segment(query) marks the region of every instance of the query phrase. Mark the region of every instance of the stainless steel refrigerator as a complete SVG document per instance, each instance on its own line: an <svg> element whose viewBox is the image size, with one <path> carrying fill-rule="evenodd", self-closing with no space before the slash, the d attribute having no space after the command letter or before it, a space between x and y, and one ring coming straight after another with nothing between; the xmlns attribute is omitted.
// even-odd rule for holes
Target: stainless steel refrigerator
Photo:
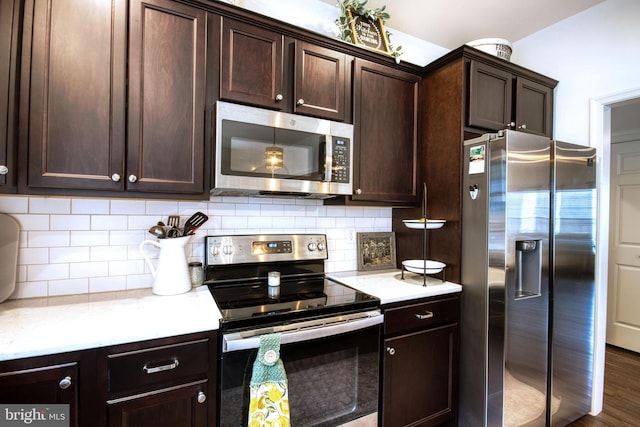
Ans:
<svg viewBox="0 0 640 427"><path fill-rule="evenodd" d="M555 141L529 134L507 130L466 141L464 149L461 282L463 286L462 305L460 395L459 426L563 426L587 413L590 408L594 318L595 204L595 154L593 149Z"/></svg>

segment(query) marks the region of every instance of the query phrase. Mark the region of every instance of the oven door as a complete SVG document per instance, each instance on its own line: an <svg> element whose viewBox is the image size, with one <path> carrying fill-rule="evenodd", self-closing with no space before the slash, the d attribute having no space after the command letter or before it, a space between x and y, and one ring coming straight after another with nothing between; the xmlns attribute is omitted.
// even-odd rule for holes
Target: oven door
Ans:
<svg viewBox="0 0 640 427"><path fill-rule="evenodd" d="M379 311L375 316L346 322L343 315L326 320L323 326L314 327L305 325L293 332L282 330L280 352L288 380L291 425L296 427L317 426L335 427L366 416L373 426L377 425L379 374L379 349L383 316ZM238 334L223 334L223 351L220 378L220 426L246 426L249 407L249 384L252 373L252 367L258 351L259 331L243 331L242 335L255 335L246 339Z"/></svg>

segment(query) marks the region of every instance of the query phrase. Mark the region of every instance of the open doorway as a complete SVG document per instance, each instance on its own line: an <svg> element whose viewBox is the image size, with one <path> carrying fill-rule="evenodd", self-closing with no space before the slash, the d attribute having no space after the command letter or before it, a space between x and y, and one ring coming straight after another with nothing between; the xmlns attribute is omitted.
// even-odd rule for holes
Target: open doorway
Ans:
<svg viewBox="0 0 640 427"><path fill-rule="evenodd" d="M591 100L590 111L590 145L596 148L598 153L598 189L599 195L597 240L598 250L596 264L596 314L595 343L592 404L591 413L596 414L602 411L604 383L604 373L607 323L607 307L609 256L610 193L612 128L611 123L612 108L640 100L640 88L608 96Z"/></svg>
<svg viewBox="0 0 640 427"><path fill-rule="evenodd" d="M636 352L640 352L640 312L637 308L640 302L640 228L638 221L640 209L640 99L634 99L611 105L611 159L610 184L609 265L607 300L607 322L606 343Z"/></svg>

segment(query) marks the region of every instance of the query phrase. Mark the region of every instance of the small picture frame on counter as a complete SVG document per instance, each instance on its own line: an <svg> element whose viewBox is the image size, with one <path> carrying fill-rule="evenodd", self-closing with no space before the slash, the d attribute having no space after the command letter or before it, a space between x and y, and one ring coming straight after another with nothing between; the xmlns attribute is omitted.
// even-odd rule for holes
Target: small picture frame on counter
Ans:
<svg viewBox="0 0 640 427"><path fill-rule="evenodd" d="M357 234L357 255L358 271L364 271L388 269L396 269L396 257L395 232L363 232Z"/></svg>

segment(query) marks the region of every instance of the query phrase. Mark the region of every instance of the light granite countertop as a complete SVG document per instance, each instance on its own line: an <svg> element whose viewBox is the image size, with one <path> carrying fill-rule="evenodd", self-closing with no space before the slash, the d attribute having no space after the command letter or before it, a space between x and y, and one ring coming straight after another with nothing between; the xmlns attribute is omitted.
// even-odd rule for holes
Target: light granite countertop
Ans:
<svg viewBox="0 0 640 427"><path fill-rule="evenodd" d="M221 315L207 287L203 286L183 294L170 296L155 296L150 289L29 299L9 300L0 305L0 361L73 351L218 329Z"/></svg>
<svg viewBox="0 0 640 427"><path fill-rule="evenodd" d="M366 272L352 271L327 274L330 278L351 287L379 298L382 305L386 304L439 295L461 292L463 286L450 282L443 282L440 278L428 276L426 282L427 286L423 286L423 276L405 271L403 281L401 270L382 270Z"/></svg>

